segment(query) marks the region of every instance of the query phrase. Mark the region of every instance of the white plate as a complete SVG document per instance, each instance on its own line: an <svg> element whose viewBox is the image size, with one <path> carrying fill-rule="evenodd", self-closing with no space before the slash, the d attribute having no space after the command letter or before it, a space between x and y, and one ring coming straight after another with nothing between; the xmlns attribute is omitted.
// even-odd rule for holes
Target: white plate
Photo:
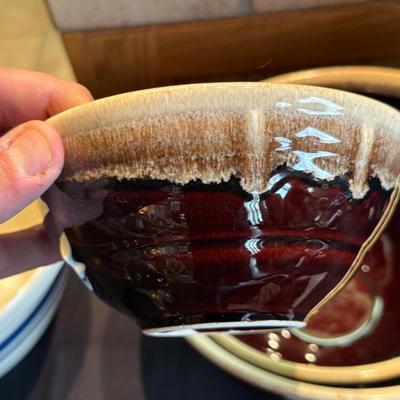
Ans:
<svg viewBox="0 0 400 400"><path fill-rule="evenodd" d="M0 378L12 369L33 347L38 341L50 323L56 311L61 298L67 280L68 270L65 268L60 271L62 264L61 262L50 267L53 272L58 271L58 275L51 283L45 292L40 291L41 297L27 316L23 320L18 314L14 319L14 330L0 341ZM23 296L22 303L30 303L25 295ZM18 311L18 303L15 303ZM46 273L42 275L50 275Z"/></svg>
<svg viewBox="0 0 400 400"><path fill-rule="evenodd" d="M39 339L54 315L66 281L66 272L63 268L63 261L48 266L38 268L0 281L0 376L4 375L25 356ZM0 225L0 234L19 231L40 223L43 218L43 207L38 200L10 220Z"/></svg>

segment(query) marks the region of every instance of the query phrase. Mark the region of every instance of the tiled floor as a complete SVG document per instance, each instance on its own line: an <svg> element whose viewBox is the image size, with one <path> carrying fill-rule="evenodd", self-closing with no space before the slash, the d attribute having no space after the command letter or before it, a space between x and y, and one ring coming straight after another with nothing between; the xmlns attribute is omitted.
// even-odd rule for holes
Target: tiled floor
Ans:
<svg viewBox="0 0 400 400"><path fill-rule="evenodd" d="M49 73L67 79L74 79L74 75L65 52L60 36L53 26L44 0L0 0L0 67L12 67L36 70Z"/></svg>

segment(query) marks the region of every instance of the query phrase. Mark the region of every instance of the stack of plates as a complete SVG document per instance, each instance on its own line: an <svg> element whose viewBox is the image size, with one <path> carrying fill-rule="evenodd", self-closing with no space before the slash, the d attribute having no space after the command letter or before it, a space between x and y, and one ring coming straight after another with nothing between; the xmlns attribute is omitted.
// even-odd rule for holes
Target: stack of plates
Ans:
<svg viewBox="0 0 400 400"><path fill-rule="evenodd" d="M0 377L4 375L20 361L32 348L40 338L51 321L55 313L66 283L67 271L63 266L63 261L49 266L39 268L14 276L0 280ZM41 222L42 218L42 208L38 203L34 203L13 219L1 225L0 234L21 230Z"/></svg>

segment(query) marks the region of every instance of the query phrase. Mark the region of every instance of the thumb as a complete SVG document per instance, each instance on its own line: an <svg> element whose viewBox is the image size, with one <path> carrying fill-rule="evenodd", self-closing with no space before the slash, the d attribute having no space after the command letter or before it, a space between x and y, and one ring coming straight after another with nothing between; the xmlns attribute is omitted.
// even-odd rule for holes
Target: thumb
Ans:
<svg viewBox="0 0 400 400"><path fill-rule="evenodd" d="M30 121L16 127L0 138L0 223L11 217L37 198L51 185L61 172L64 158L64 152L61 138L55 129L42 121Z"/></svg>

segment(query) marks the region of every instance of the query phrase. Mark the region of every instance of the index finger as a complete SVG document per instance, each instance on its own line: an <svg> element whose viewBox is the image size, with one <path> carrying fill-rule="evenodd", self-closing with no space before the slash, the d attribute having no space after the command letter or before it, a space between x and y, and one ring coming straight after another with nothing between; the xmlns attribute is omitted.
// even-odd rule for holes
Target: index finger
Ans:
<svg viewBox="0 0 400 400"><path fill-rule="evenodd" d="M13 127L23 122L36 119L43 120L53 115L70 108L87 102L93 100L93 98L89 91L83 86L77 83L65 80L43 73L16 69L0 68L0 130L5 130Z"/></svg>

